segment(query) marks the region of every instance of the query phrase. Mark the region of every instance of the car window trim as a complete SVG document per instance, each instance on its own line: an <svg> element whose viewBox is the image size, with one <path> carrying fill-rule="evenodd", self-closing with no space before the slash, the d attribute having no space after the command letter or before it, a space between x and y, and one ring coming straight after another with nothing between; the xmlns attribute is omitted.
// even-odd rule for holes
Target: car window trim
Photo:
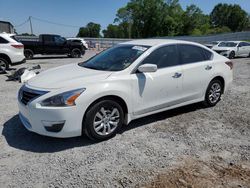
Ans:
<svg viewBox="0 0 250 188"><path fill-rule="evenodd" d="M157 66L157 70L164 69L168 68L173 67L181 66L180 57L179 50L178 52L177 44L164 44L166 45L162 45L158 47L151 52L145 57L135 66L131 72L131 74L135 74L139 72L137 71L140 65L142 65L143 61L150 55L155 51L161 48L169 46L175 46L177 54L178 54L178 63L180 64L171 66L159 68Z"/></svg>

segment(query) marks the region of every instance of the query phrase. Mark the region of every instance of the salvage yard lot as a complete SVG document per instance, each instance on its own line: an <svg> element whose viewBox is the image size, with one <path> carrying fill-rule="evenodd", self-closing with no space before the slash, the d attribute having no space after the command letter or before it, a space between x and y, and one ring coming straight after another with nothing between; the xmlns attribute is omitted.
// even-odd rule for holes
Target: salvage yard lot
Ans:
<svg viewBox="0 0 250 188"><path fill-rule="evenodd" d="M0 75L0 95L1 99L0 108L0 187L132 187L136 186L157 187L164 185L168 187L212 187L250 187L250 58L233 59L234 65L234 81L230 89L216 107L210 108L203 108L200 104L196 104L161 113L134 121L126 127L115 137L105 142L95 143L83 137L64 139L49 138L28 132L19 121L16 95L21 84L17 82L6 82L6 75ZM43 57L37 58L17 67L41 65L42 70L70 63L81 62L95 54L89 50L82 59L74 59L60 56L47 58Z"/></svg>

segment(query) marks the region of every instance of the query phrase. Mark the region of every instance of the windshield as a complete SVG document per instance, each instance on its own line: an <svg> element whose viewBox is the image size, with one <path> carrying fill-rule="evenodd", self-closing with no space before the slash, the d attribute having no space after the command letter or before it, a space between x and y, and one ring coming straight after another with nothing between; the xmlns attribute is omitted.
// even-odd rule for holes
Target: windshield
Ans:
<svg viewBox="0 0 250 188"><path fill-rule="evenodd" d="M231 42L222 42L217 46L222 47L236 47L237 45L237 43Z"/></svg>
<svg viewBox="0 0 250 188"><path fill-rule="evenodd" d="M78 64L83 67L97 70L110 71L120 71L125 69L129 66L140 56L149 48L149 46L131 45L119 45L117 46L109 49L97 55L85 62Z"/></svg>

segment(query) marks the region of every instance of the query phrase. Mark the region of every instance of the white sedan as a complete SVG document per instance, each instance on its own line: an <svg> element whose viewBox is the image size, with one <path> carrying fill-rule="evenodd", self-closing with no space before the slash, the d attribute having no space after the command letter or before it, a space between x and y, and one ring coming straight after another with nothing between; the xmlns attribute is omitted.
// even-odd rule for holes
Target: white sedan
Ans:
<svg viewBox="0 0 250 188"><path fill-rule="evenodd" d="M20 112L19 115L24 126L29 130L37 133L43 135L55 137L70 137L79 136L85 134L92 139L97 140L104 140L114 136L121 127L135 119L178 107L203 101L206 106L214 106L220 101L221 95L225 92L232 81L232 71L233 65L230 60L199 44L189 42L173 40L137 40L120 44L101 53L90 59L85 62L67 65L48 70L41 73L27 82L19 91L18 102Z"/></svg>
<svg viewBox="0 0 250 188"><path fill-rule="evenodd" d="M232 59L236 57L250 57L250 44L249 42L235 41L228 41L226 42L222 42L218 45L213 47L212 49L218 53L229 58L230 59Z"/></svg>

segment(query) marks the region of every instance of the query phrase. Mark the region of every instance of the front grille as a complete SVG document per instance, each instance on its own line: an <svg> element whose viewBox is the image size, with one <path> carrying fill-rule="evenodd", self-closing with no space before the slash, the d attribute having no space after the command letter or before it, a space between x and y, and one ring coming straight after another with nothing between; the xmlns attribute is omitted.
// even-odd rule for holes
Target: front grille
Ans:
<svg viewBox="0 0 250 188"><path fill-rule="evenodd" d="M216 52L220 54L221 53L226 51L224 50L215 50Z"/></svg>
<svg viewBox="0 0 250 188"><path fill-rule="evenodd" d="M48 92L43 91L39 91L30 89L24 86L21 88L20 88L18 96L19 100L25 105L26 105L30 102L42 95Z"/></svg>

